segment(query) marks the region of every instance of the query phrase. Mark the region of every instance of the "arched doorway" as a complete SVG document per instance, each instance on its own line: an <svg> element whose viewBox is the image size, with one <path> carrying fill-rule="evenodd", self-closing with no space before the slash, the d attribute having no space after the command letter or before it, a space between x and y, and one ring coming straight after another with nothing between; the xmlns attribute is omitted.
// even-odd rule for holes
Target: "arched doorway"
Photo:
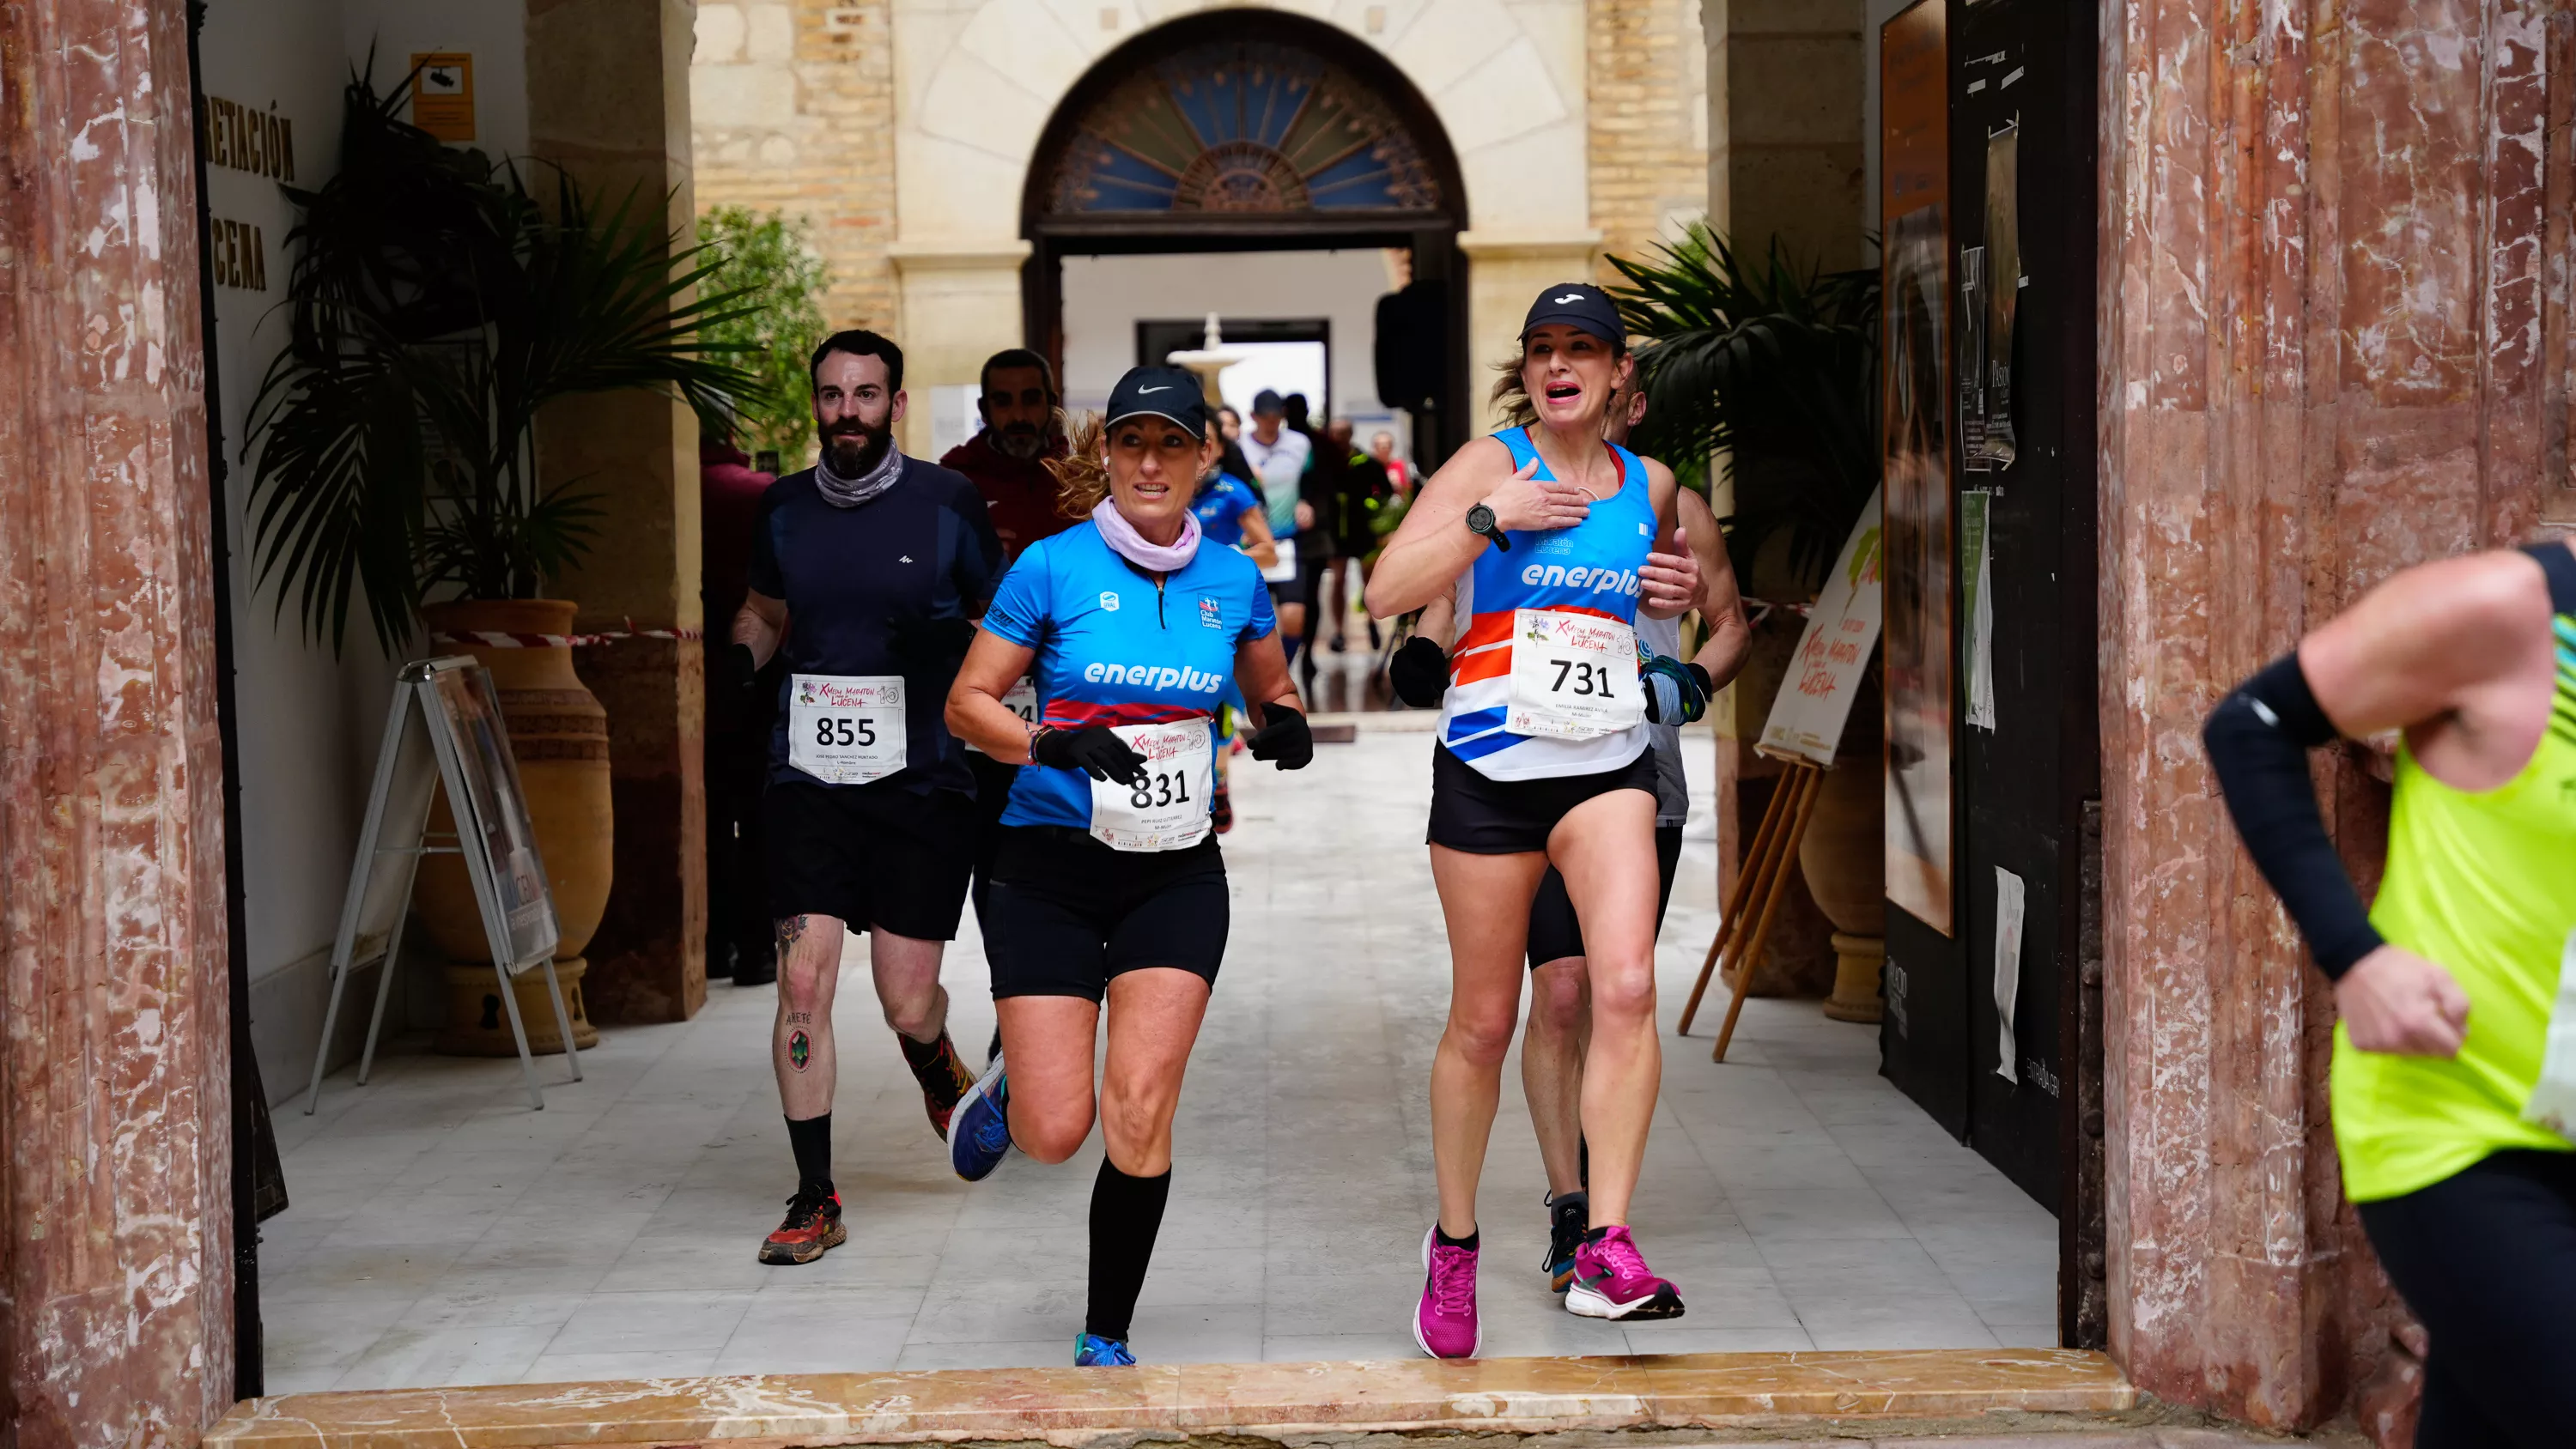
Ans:
<svg viewBox="0 0 2576 1449"><path fill-rule="evenodd" d="M1458 444L1465 419L1465 268L1455 240L1466 223L1463 181L1445 131L1411 82L1374 49L1327 24L1282 12L1228 9L1184 17L1142 33L1099 60L1056 108L1032 157L1022 201L1023 233L1033 246L1022 283L1026 331L1064 366L1063 274L1067 256L1384 248L1409 252L1412 277L1446 296L1438 342L1445 380L1429 410L1413 412L1415 456L1434 463Z"/></svg>

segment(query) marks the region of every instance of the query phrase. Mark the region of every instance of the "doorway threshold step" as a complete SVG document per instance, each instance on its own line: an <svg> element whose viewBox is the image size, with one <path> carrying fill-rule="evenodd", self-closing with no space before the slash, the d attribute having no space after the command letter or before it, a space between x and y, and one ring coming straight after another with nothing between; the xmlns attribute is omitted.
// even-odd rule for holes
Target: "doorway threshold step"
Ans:
<svg viewBox="0 0 2576 1449"><path fill-rule="evenodd" d="M1167 1365L1106 1369L1038 1368L679 1378L599 1383L314 1393L243 1401L205 1435L207 1449L520 1449L559 1445L634 1445L713 1440L780 1440L794 1445L1031 1440L1072 1447L1100 1437L1246 1435L1275 1439L1374 1432L1538 1433L1778 1426L1794 1422L1948 1419L1992 1415L2102 1415L2131 1410L2139 1396L2108 1356L2088 1351L1966 1349L1311 1363Z"/></svg>

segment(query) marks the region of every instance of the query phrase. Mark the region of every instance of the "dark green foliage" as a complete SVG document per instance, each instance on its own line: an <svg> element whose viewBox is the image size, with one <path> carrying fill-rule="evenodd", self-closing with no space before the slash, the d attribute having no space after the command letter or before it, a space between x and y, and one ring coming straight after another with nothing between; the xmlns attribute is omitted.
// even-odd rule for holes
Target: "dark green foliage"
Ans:
<svg viewBox="0 0 2576 1449"><path fill-rule="evenodd" d="M1723 454L1735 492L1727 546L1737 576L1750 584L1754 555L1775 531L1790 530L1789 563L1802 585L1818 583L1878 484L1877 371L1880 284L1876 271L1822 273L1793 266L1775 239L1765 264L1751 268L1706 226L1694 224L1680 241L1644 259L1609 258L1628 285L1611 289L1629 326L1648 398L1648 412L1631 443L1642 453L1667 460L1694 486L1703 485L1707 458Z"/></svg>
<svg viewBox="0 0 2576 1449"><path fill-rule="evenodd" d="M777 450L791 470L809 460L815 445L809 358L829 330L817 298L828 285L828 270L807 244L805 226L774 213L760 214L740 206L725 206L698 217L697 238L715 264L711 287L741 299L739 317L700 329L706 340L742 349L743 364L755 384L739 398L734 441L745 451Z"/></svg>
<svg viewBox="0 0 2576 1449"><path fill-rule="evenodd" d="M537 413L556 398L643 388L675 393L707 417L727 418L748 380L702 332L737 315L733 296L692 294L711 270L697 248L679 249L663 218L664 198L631 192L605 212L558 172L549 207L539 206L515 164L496 167L477 151L451 149L397 118L413 79L379 97L364 73L346 87L341 171L315 192L285 188L304 215L288 241L302 247L289 284L290 342L271 365L250 411L254 460L250 507L259 582L275 582L281 615L291 594L307 634L341 649L355 596L362 591L377 639L391 653L409 639L425 597L530 598L585 554L608 489L536 477L533 435Z"/></svg>

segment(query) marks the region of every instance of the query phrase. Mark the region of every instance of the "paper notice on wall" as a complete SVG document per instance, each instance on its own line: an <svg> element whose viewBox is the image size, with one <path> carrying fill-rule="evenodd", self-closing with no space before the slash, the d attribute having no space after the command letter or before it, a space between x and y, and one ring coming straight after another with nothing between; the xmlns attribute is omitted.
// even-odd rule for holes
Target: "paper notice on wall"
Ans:
<svg viewBox="0 0 2576 1449"><path fill-rule="evenodd" d="M2019 1084L2015 1020L2025 908L2023 879L1998 865L1993 984L1994 1000L1999 1014L1999 1058L1996 1074Z"/></svg>
<svg viewBox="0 0 2576 1449"><path fill-rule="evenodd" d="M1961 524L1962 574L1966 586L1965 611L1969 624L1966 639L1968 654L1965 670L1968 724L1992 732L1997 728L1992 670L1991 492L1981 489L1964 490L1958 503Z"/></svg>
<svg viewBox="0 0 2576 1449"><path fill-rule="evenodd" d="M412 124L443 142L462 143L477 140L476 126L473 55L462 52L413 53Z"/></svg>

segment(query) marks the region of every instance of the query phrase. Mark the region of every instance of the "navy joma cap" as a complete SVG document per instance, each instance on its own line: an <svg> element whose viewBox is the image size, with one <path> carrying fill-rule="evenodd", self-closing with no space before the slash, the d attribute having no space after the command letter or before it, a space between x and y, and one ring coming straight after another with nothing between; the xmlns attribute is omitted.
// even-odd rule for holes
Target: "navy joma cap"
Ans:
<svg viewBox="0 0 2576 1449"><path fill-rule="evenodd" d="M1544 290L1529 308L1521 334L1523 339L1540 326L1554 323L1572 325L1589 334L1624 346L1626 339L1624 323L1615 303L1599 288L1586 283L1563 283Z"/></svg>
<svg viewBox="0 0 2576 1449"><path fill-rule="evenodd" d="M1166 367L1134 367L1122 376L1110 395L1105 422L1111 427L1129 418L1142 415L1157 416L1179 424L1195 436L1204 434L1211 417L1199 378L1185 369Z"/></svg>

